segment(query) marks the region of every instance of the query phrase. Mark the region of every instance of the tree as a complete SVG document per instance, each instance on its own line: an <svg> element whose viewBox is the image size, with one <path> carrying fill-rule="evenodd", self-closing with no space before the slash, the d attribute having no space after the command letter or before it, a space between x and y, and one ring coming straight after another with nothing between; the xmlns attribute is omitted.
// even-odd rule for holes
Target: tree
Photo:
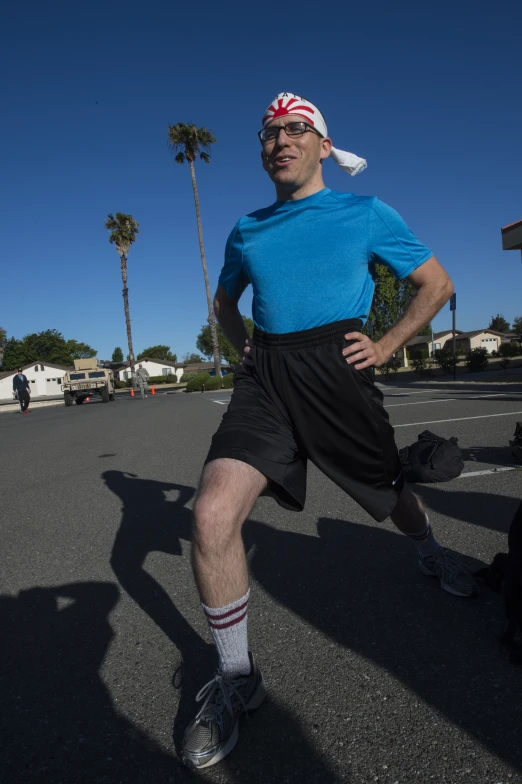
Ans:
<svg viewBox="0 0 522 784"><path fill-rule="evenodd" d="M238 354L235 348L224 334L219 324L217 326L217 333L220 356L224 358L227 363L232 365L241 363L241 358ZM201 353L210 358L214 352L210 329L210 325L203 325L196 341L196 346ZM243 315L242 317L249 336L252 336L254 325L253 320Z"/></svg>
<svg viewBox="0 0 522 784"><path fill-rule="evenodd" d="M2 367L3 361L3 359L4 347L7 340L7 335L6 330L0 327L0 367Z"/></svg>
<svg viewBox="0 0 522 784"><path fill-rule="evenodd" d="M204 362L204 358L198 354L194 353L185 353L182 358L182 364L192 364Z"/></svg>
<svg viewBox="0 0 522 784"><path fill-rule="evenodd" d="M170 148L175 155L175 162L180 165L187 161L190 167L196 214L200 252L206 291L208 310L208 321L210 330L216 377L221 377L220 362L220 352L217 329L209 283L203 240L199 200L194 163L198 156L205 163L210 164L210 146L217 142L210 131L203 127L198 129L192 124L178 123L168 127L168 140Z"/></svg>
<svg viewBox="0 0 522 784"><path fill-rule="evenodd" d="M4 347L3 362L2 366L3 370L16 370L17 368L26 364L32 360L27 360L23 347L22 341L12 337L6 341Z"/></svg>
<svg viewBox="0 0 522 784"><path fill-rule="evenodd" d="M68 340L67 343L67 348L72 359L91 358L95 357L97 352L85 343L78 342L74 340Z"/></svg>
<svg viewBox="0 0 522 784"><path fill-rule="evenodd" d="M411 299L416 293L415 287L405 279L401 281L397 280L391 271L383 265L375 264L373 274L375 285L375 291L368 321L364 331L369 334L372 327L372 340L378 340L395 324L406 309Z"/></svg>
<svg viewBox="0 0 522 784"><path fill-rule="evenodd" d="M522 335L522 316L517 316L519 317L515 317L513 323L512 327L512 331L516 333L518 335Z"/></svg>
<svg viewBox="0 0 522 784"><path fill-rule="evenodd" d="M117 212L115 216L109 214L104 227L111 232L109 242L115 244L120 260L123 288L122 292L123 296L129 352L129 360L131 368L132 382L134 388L136 383L135 374L135 362L132 339L127 282L128 277L127 268L127 260L130 247L136 240L136 236L139 232L139 225L135 219L130 215Z"/></svg>
<svg viewBox="0 0 522 784"><path fill-rule="evenodd" d="M510 327L509 323L505 320L503 316L498 314L492 318L488 328L502 333L506 333L510 331Z"/></svg>
<svg viewBox="0 0 522 784"><path fill-rule="evenodd" d="M150 358L154 358L173 362L177 362L177 355L170 352L170 347L167 345L157 345L145 349L139 353L137 359L139 360L145 357Z"/></svg>
<svg viewBox="0 0 522 784"><path fill-rule="evenodd" d="M117 363L123 362L123 352L121 348L122 347L116 347L113 352L112 357L112 362Z"/></svg>
<svg viewBox="0 0 522 784"><path fill-rule="evenodd" d="M418 336L427 336L431 337L432 333L432 328L431 323L423 327L422 330L417 333Z"/></svg>
<svg viewBox="0 0 522 784"><path fill-rule="evenodd" d="M40 361L72 366L74 358L94 357L98 352L87 344L72 340L65 340L62 334L53 328L39 333L32 333L19 340L13 337L6 342L4 354L4 370L15 370L17 367Z"/></svg>

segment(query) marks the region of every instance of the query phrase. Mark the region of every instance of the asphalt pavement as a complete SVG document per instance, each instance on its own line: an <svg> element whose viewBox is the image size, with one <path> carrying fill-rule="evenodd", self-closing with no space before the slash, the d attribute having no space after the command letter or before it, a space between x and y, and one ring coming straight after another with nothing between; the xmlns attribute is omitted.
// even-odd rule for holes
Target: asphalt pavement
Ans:
<svg viewBox="0 0 522 784"><path fill-rule="evenodd" d="M34 409L28 416L7 412L0 419L2 565L0 582L1 674L1 779L4 784L147 784L196 781L176 759L183 730L195 711L195 694L212 674L216 661L190 573L190 508L209 442L231 397L228 392L148 396L148 400L119 396L114 402ZM453 598L418 570L413 546L389 522L377 524L316 469L310 466L307 506L301 515L281 510L270 498L259 499L244 532L253 581L248 633L269 689L269 699L255 715L242 721L238 746L228 759L196 777L206 782L328 784L332 782L522 784L522 668L511 665L498 640L504 623L500 597L485 590L476 601ZM446 484L415 487L426 503L437 539L478 566L506 547L506 531L522 494L521 471L510 455L508 441L522 415L521 385L402 388L394 386L384 392L399 447L413 442L426 427L443 436L457 436L466 461L462 477Z"/></svg>

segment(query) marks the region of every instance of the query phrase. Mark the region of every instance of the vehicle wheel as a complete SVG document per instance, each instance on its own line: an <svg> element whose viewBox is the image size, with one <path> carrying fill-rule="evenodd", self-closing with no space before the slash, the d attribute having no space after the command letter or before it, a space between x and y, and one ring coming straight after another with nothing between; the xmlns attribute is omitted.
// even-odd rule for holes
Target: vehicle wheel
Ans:
<svg viewBox="0 0 522 784"><path fill-rule="evenodd" d="M109 399L112 403L115 399L115 395L114 392L109 394Z"/></svg>
<svg viewBox="0 0 522 784"><path fill-rule="evenodd" d="M66 391L65 393L64 391L64 400L65 406L72 406L73 402L73 401L71 393Z"/></svg>
<svg viewBox="0 0 522 784"><path fill-rule="evenodd" d="M106 386L105 386L101 388L101 398L103 403L108 403L110 399L109 390L110 389Z"/></svg>
<svg viewBox="0 0 522 784"><path fill-rule="evenodd" d="M85 399L86 398L80 397L76 397L76 405L80 405L84 403Z"/></svg>

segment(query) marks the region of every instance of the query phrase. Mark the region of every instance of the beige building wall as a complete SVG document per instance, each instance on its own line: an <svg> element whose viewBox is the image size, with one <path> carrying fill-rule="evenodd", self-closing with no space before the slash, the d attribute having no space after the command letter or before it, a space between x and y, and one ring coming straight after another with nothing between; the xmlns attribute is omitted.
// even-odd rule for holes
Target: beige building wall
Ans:
<svg viewBox="0 0 522 784"><path fill-rule="evenodd" d="M493 351L498 351L500 343L500 337L492 335L486 332L484 332L471 338L470 341L471 349L480 348L486 348L489 354Z"/></svg>

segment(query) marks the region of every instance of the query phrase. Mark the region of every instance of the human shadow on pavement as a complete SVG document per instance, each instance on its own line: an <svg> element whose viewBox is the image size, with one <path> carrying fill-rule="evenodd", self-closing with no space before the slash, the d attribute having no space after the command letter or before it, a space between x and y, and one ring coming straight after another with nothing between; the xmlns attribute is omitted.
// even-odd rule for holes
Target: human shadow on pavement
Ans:
<svg viewBox="0 0 522 784"><path fill-rule="evenodd" d="M121 586L143 611L150 617L179 651L181 663L173 676L173 683L168 685L179 692L180 698L173 733L176 750L179 756L184 728L194 715L195 697L200 687L210 679L216 666L215 648L201 638L174 603L165 589L145 568L145 561L150 552L160 552L174 556L182 556L182 540L189 541L191 534L191 511L185 506L194 496L194 487L139 478L135 475L109 469L102 475L107 487L122 500L122 517L112 550L110 564ZM172 561L172 587L176 582L176 564ZM167 500L171 495L175 496L174 500Z"/></svg>
<svg viewBox="0 0 522 784"><path fill-rule="evenodd" d="M467 464L465 471L478 470L482 470L491 466L520 466L522 469L522 465L512 453L511 448L507 442L506 445L498 447L492 446L477 446L461 447L463 459Z"/></svg>
<svg viewBox="0 0 522 784"><path fill-rule="evenodd" d="M102 475L109 489L121 498L123 506L121 523L116 536L111 556L111 565L121 586L146 614L153 620L180 652L183 663L174 675L173 682L179 694L179 703L173 726L173 742L179 758L185 728L193 718L198 708L195 698L198 691L214 674L217 662L214 646L206 643L188 623L163 587L143 567L149 552L158 551L174 556L182 555L182 540L191 540L191 512L185 505L192 499L195 489L184 485L142 479L131 474L110 470ZM256 713L249 719L242 719L238 746L231 755L217 767L217 776L224 768L228 775L224 780L243 784L247 779L251 784L288 781L305 782L312 784L332 784L338 780L319 753L315 751L305 736L297 719L270 696L260 710L259 719ZM172 562L172 586L176 584L176 568ZM211 768L209 781L216 775Z"/></svg>
<svg viewBox="0 0 522 784"><path fill-rule="evenodd" d="M339 645L357 652L388 672L453 723L514 766L522 769L522 749L517 721L522 691L518 674L508 663L497 642L497 602L465 600L450 596L441 590L438 581L423 576L417 568L414 550L404 537L385 530L335 519L320 518L318 522L318 537L280 530L259 522L249 521L245 533L247 546L257 545L250 569L256 581L278 602ZM339 705L345 704L348 712L356 709L366 687L363 682L360 692L338 693ZM370 734L376 744L383 725L376 723Z"/></svg>
<svg viewBox="0 0 522 784"><path fill-rule="evenodd" d="M1 780L7 784L84 784L89 781L98 784L144 784L143 771L147 771L148 781L179 782L188 780L179 763L125 717L117 711L99 671L114 634L107 617L118 601L119 591L114 583L86 582L50 587L37 587L22 591L16 596L0 595L0 623L3 641L0 651L1 756L2 760Z"/></svg>
<svg viewBox="0 0 522 784"><path fill-rule="evenodd" d="M415 493L419 495L429 508L447 518L462 521L474 525L507 534L511 522L521 499L519 498L483 492L456 490L453 482L450 491L432 485L418 484L412 485Z"/></svg>

